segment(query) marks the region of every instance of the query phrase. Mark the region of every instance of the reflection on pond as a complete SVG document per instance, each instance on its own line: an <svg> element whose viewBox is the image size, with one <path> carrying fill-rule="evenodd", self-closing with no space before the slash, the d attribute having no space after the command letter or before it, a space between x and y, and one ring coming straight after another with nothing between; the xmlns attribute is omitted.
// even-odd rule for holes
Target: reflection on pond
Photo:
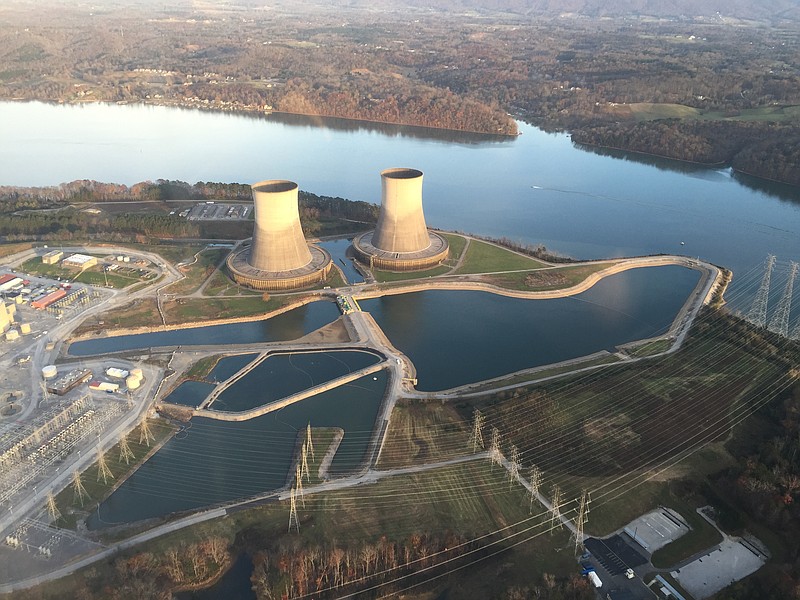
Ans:
<svg viewBox="0 0 800 600"><path fill-rule="evenodd" d="M699 280L699 272L678 265L630 270L605 278L585 292L574 297L545 300L529 300L504 297L486 292L433 290L360 301L362 308L371 313L395 346L409 356L416 367L419 389L431 391L445 389L500 376L523 369L587 355L602 350L613 350L617 345L665 333Z"/></svg>
<svg viewBox="0 0 800 600"><path fill-rule="evenodd" d="M310 422L312 427L338 427L346 431L330 469L331 474L341 474L358 468L365 459L378 411L385 392L388 373L384 370L265 415L241 422L229 422L195 417L99 506L87 521L91 530L114 524L131 522L251 496L285 486L299 436Z"/></svg>

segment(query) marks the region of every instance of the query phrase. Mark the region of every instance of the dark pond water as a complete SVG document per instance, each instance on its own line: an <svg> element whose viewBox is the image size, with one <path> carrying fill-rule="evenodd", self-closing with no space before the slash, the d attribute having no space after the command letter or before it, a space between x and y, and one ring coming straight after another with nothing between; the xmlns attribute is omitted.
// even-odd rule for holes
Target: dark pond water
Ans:
<svg viewBox="0 0 800 600"><path fill-rule="evenodd" d="M223 382L234 375L257 357L257 354L252 353L248 354L228 356L221 358L207 376L206 380L210 382Z"/></svg>
<svg viewBox="0 0 800 600"><path fill-rule="evenodd" d="M499 376L519 370L587 355L602 350L612 350L616 345L653 336L666 331L698 282L700 273L677 265L626 271L603 279L589 290L574 297L545 300L527 300L503 297L484 292L434 290L360 301L363 310L370 312L395 345L410 358L417 368L418 390L440 390Z"/></svg>
<svg viewBox="0 0 800 600"><path fill-rule="evenodd" d="M355 351L339 351L337 352L314 352L271 355L248 373L221 393L209 408L220 411L239 412L267 404L379 362L381 358L374 353Z"/></svg>
<svg viewBox="0 0 800 600"><path fill-rule="evenodd" d="M178 600L256 600L256 594L252 591L250 578L252 574L254 566L249 556L241 554L231 567L216 584L205 589L196 591L184 592L173 595Z"/></svg>
<svg viewBox="0 0 800 600"><path fill-rule="evenodd" d="M164 402L192 407L196 408L205 398L209 394L214 390L216 384L200 381L190 380L186 380L176 387L169 395L164 398Z"/></svg>
<svg viewBox="0 0 800 600"><path fill-rule="evenodd" d="M251 322L195 327L168 331L93 339L73 343L69 349L69 354L75 356L86 356L126 350L165 346L237 344L291 340L301 337L339 318L339 311L333 302L319 301L302 306L267 320Z"/></svg>
<svg viewBox="0 0 800 600"><path fill-rule="evenodd" d="M342 474L357 467L365 458L378 410L386 388L387 374L385 370L270 413L244 422L228 422L199 418L193 419L186 430L173 438L99 506L87 522L91 530L117 523L126 523L245 497L281 487L286 483L298 434L304 431L309 421L313 427L341 427L346 432L329 470L333 474Z"/></svg>

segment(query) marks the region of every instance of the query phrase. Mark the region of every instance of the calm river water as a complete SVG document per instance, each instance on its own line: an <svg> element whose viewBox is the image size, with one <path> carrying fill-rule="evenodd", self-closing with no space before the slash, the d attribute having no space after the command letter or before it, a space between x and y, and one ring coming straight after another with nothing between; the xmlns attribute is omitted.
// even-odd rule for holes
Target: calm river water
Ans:
<svg viewBox="0 0 800 600"><path fill-rule="evenodd" d="M276 115L257 117L135 105L126 106L91 104L77 106L0 102L0 185L49 185L79 179L126 183L162 178L195 181L253 182L271 178L289 178L310 192L379 203L381 169L394 166L416 167L425 172L424 200L427 222L432 226L540 244L580 259L665 252L699 256L736 271L731 300L746 305L759 278L755 271L770 251L778 256L780 267L800 258L800 190L735 176L727 169L709 169L622 153L601 153L577 148L566 134L548 134L521 122L518 138L495 138L419 128L374 125L340 120ZM785 271L777 269L773 289L779 294Z"/></svg>

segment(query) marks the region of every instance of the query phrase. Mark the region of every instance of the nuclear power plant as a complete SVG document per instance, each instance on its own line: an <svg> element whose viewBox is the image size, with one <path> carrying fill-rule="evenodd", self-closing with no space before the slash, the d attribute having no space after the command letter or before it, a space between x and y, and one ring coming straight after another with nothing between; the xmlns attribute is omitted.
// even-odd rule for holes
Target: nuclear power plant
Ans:
<svg viewBox="0 0 800 600"><path fill-rule="evenodd" d="M409 271L426 269L435 266L447 258L449 247L445 238L427 229L422 208L422 186L423 174L420 170L405 168L394 168L381 171L382 191L381 208L375 230L356 237L352 244L358 258L371 268L395 271Z"/></svg>
<svg viewBox="0 0 800 600"><path fill-rule="evenodd" d="M331 268L331 256L323 249L307 244L300 223L298 204L298 184L284 180L269 180L252 185L255 210L254 234L251 242L229 256L227 265L232 277L237 283L258 290L276 291L306 287L325 280Z"/></svg>

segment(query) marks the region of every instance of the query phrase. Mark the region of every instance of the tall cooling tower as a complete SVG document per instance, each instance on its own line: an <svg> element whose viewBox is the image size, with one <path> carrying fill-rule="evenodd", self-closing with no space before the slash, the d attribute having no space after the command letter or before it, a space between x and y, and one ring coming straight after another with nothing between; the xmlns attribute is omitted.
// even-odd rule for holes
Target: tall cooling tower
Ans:
<svg viewBox="0 0 800 600"><path fill-rule="evenodd" d="M372 237L372 245L376 248L389 252L417 252L428 248L430 241L424 217L422 205L422 188L423 174L420 170L405 168L394 168L381 171L382 187L382 202L376 229Z"/></svg>
<svg viewBox="0 0 800 600"><path fill-rule="evenodd" d="M255 224L252 245L248 262L254 268L268 272L288 271L300 268L311 262L312 258L300 225L298 202L298 185L294 182L283 180L262 181L252 186L255 209Z"/></svg>

